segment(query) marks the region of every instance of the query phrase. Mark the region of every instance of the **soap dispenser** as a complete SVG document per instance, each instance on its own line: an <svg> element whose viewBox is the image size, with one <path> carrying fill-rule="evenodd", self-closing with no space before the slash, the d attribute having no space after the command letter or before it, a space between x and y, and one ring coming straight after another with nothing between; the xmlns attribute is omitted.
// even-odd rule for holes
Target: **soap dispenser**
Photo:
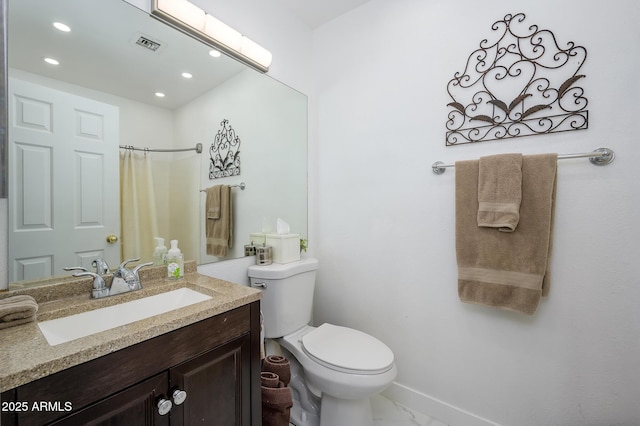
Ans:
<svg viewBox="0 0 640 426"><path fill-rule="evenodd" d="M177 279L181 279L184 275L184 259L182 254L178 246L178 240L171 240L170 243L171 247L168 251L166 257L167 268L168 274L168 278Z"/></svg>
<svg viewBox="0 0 640 426"><path fill-rule="evenodd" d="M165 260L167 253L167 248L164 243L164 238L155 237L156 246L155 250L153 254L153 259L154 265L165 265Z"/></svg>

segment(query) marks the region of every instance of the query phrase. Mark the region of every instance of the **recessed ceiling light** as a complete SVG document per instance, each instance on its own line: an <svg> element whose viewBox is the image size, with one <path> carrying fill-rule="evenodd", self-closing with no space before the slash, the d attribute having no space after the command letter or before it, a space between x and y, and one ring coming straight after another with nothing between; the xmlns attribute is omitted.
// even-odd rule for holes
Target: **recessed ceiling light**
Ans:
<svg viewBox="0 0 640 426"><path fill-rule="evenodd" d="M220 51L214 50L213 49L209 51L209 55L213 57L220 57L221 55Z"/></svg>
<svg viewBox="0 0 640 426"><path fill-rule="evenodd" d="M58 61L55 59L47 57L43 58L43 60L49 64L54 65L59 65L59 61Z"/></svg>
<svg viewBox="0 0 640 426"><path fill-rule="evenodd" d="M53 25L55 28L61 31L66 32L70 32L71 30L71 28L65 24L58 22L54 22Z"/></svg>
<svg viewBox="0 0 640 426"><path fill-rule="evenodd" d="M160 98L166 97L165 96L165 94L161 92L156 92L155 95L156 96Z"/></svg>
<svg viewBox="0 0 640 426"><path fill-rule="evenodd" d="M184 72L181 74L183 78L188 79L192 78L193 77L192 74L191 74L187 72Z"/></svg>

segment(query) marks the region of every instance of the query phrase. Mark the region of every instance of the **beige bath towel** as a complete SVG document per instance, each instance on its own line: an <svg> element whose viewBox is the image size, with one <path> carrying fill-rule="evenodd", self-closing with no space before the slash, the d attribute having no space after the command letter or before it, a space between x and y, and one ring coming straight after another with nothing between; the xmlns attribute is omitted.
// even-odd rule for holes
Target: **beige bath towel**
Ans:
<svg viewBox="0 0 640 426"><path fill-rule="evenodd" d="M35 321L38 308L38 304L33 297L26 295L19 295L1 299L0 300L0 329L2 329L30 322Z"/></svg>
<svg viewBox="0 0 640 426"><path fill-rule="evenodd" d="M229 248L233 246L233 218L232 209L231 188L227 185L218 185L206 189L205 216L206 248L207 254L219 257L226 257Z"/></svg>
<svg viewBox="0 0 640 426"><path fill-rule="evenodd" d="M478 190L478 205L477 224L481 227L498 228L499 231L508 232L513 232L517 227L520 217L519 213L521 201L522 173L522 154L502 154L482 157L479 161Z"/></svg>
<svg viewBox="0 0 640 426"><path fill-rule="evenodd" d="M548 292L549 266L556 180L557 154L545 154L523 157L522 170L523 177L519 224L516 232L508 233L496 232L492 228L477 227L477 201L479 160L456 162L456 249L458 265L458 290L460 299L464 302L488 305L531 315L536 311L541 296Z"/></svg>

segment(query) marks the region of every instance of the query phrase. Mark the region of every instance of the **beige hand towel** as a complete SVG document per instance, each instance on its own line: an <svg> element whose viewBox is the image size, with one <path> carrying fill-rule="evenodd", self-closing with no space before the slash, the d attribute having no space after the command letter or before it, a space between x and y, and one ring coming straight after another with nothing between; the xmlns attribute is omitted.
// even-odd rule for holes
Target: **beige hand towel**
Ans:
<svg viewBox="0 0 640 426"><path fill-rule="evenodd" d="M219 257L226 257L229 248L233 246L233 218L232 209L231 188L227 185L219 185L207 189L207 199L205 205L206 210L205 214L206 250L207 254ZM217 205L213 205L217 193L219 193L219 201ZM217 214L218 218L214 218Z"/></svg>
<svg viewBox="0 0 640 426"><path fill-rule="evenodd" d="M206 190L206 219L220 219L220 207L221 202L220 197L220 193L221 185L218 185L211 187Z"/></svg>
<svg viewBox="0 0 640 426"><path fill-rule="evenodd" d="M0 300L0 329L2 329L30 322L35 321L38 308L38 304L33 297L26 295L19 295L1 299Z"/></svg>
<svg viewBox="0 0 640 426"><path fill-rule="evenodd" d="M545 154L523 157L522 170L522 200L520 208L520 219L517 231L510 233L495 232L492 228L477 227L477 209L479 160L456 162L456 249L458 265L458 292L462 302L482 304L532 315L536 311L541 296L548 291L549 259L556 180L557 154Z"/></svg>
<svg viewBox="0 0 640 426"><path fill-rule="evenodd" d="M498 228L499 231L508 232L513 232L517 227L520 217L519 213L521 201L522 173L522 154L502 154L482 157L479 161L478 192L478 203L477 224L481 227Z"/></svg>

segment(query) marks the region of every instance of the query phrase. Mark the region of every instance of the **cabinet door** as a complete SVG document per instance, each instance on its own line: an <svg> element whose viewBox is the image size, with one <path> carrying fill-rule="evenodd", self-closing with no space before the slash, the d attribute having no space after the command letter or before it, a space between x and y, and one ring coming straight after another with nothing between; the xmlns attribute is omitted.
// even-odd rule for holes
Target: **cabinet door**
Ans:
<svg viewBox="0 0 640 426"><path fill-rule="evenodd" d="M168 374L165 372L144 381L60 420L51 424L57 426L76 426L80 425L87 426L127 425L146 426L169 426L170 414L160 415L158 411L157 401L160 397L165 395L168 388Z"/></svg>
<svg viewBox="0 0 640 426"><path fill-rule="evenodd" d="M182 425L188 426L198 424L213 426L247 426L251 424L251 418L250 335L246 334L242 336L175 367L170 370L170 393L177 389L186 391L187 396L184 402L179 405L174 404L171 414L171 426Z"/></svg>

